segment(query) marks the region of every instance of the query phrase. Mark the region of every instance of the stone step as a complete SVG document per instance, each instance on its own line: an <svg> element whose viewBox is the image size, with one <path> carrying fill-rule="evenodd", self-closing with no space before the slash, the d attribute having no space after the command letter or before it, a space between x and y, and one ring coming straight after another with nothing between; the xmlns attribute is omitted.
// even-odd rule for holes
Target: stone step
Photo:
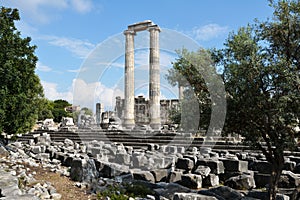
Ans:
<svg viewBox="0 0 300 200"><path fill-rule="evenodd" d="M83 129L81 129L75 132L67 131L49 131L41 130L26 134L25 134L17 140L25 142L35 138L34 137L35 134L40 134L47 132L50 136L52 141L60 142L64 142L66 138L70 139L78 143L87 142L95 140L107 142L112 142L121 143L126 146L131 146L135 148L145 148L150 144L167 145L193 147L208 147L217 150L225 150L233 152L241 152L254 151L250 147L236 142L236 139L233 137L229 137L225 139L220 136L216 136L212 138L198 137L191 138L183 135L185 134L179 133L169 132L163 133L159 132L149 133L148 134L144 131L110 131ZM300 156L300 152L285 152L286 155ZM210 141L207 139L214 139L214 141Z"/></svg>

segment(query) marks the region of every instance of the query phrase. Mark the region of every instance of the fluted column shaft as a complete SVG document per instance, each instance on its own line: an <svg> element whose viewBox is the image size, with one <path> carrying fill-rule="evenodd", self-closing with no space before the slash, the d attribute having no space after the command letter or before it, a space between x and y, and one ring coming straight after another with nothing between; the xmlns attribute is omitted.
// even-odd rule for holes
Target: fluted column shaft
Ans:
<svg viewBox="0 0 300 200"><path fill-rule="evenodd" d="M135 124L134 113L134 106L135 102L134 93L134 38L135 32L130 30L125 30L124 33L126 38L125 49L125 101L124 110L125 110L124 114L124 118L123 125L127 128L133 128Z"/></svg>
<svg viewBox="0 0 300 200"><path fill-rule="evenodd" d="M150 126L154 129L159 129L161 125L160 110L160 63L159 42L159 34L160 30L158 26L154 26L149 28L150 36L150 66L149 89L150 111Z"/></svg>

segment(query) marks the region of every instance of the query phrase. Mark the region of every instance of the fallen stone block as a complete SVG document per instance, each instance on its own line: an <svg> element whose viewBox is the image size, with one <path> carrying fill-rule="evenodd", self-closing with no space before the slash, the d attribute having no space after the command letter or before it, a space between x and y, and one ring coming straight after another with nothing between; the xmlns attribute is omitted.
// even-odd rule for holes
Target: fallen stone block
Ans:
<svg viewBox="0 0 300 200"><path fill-rule="evenodd" d="M216 200L218 199L212 196L208 196L200 194L194 193L175 193L174 196L173 200Z"/></svg>
<svg viewBox="0 0 300 200"><path fill-rule="evenodd" d="M96 167L97 169L97 166L101 165L101 170L99 170L99 176L106 178L111 178L122 175L123 174L127 174L129 171L129 167L124 165L122 165L115 163L104 162L100 161L101 164L98 163L100 162L97 162Z"/></svg>
<svg viewBox="0 0 300 200"><path fill-rule="evenodd" d="M196 166L197 168L200 165L208 166L211 170L211 173L216 174L220 174L224 173L224 166L222 161L207 159L198 159Z"/></svg>
<svg viewBox="0 0 300 200"><path fill-rule="evenodd" d="M246 197L250 197L258 199L268 199L268 193L264 191L249 191L247 195L246 196ZM281 194L277 194L275 200L288 200L290 199L289 196Z"/></svg>
<svg viewBox="0 0 300 200"><path fill-rule="evenodd" d="M9 154L10 153L6 150L4 146L0 146L0 157L7 157Z"/></svg>
<svg viewBox="0 0 300 200"><path fill-rule="evenodd" d="M200 189L202 186L202 177L201 175L191 174L183 174L181 180L176 183L178 183L182 185L191 189Z"/></svg>
<svg viewBox="0 0 300 200"><path fill-rule="evenodd" d="M168 178L167 177L167 182L171 183L176 182L181 180L182 178L183 173L179 171L172 171L171 173L170 171Z"/></svg>
<svg viewBox="0 0 300 200"><path fill-rule="evenodd" d="M293 171L293 173L298 174L300 174L300 163L298 163L295 167Z"/></svg>
<svg viewBox="0 0 300 200"><path fill-rule="evenodd" d="M179 193L190 193L191 191L190 189L181 185L177 183L164 183L162 182L158 184L157 185L161 186L155 189L154 190L157 195L160 196L160 199L173 199L176 192Z"/></svg>
<svg viewBox="0 0 300 200"><path fill-rule="evenodd" d="M247 161L243 161L230 159L224 159L220 158L220 159L223 163L225 169L225 173L230 172L247 172L248 170L248 163Z"/></svg>
<svg viewBox="0 0 300 200"><path fill-rule="evenodd" d="M155 181L156 182L165 182L167 181L168 173L168 169L155 169L150 172L153 174Z"/></svg>
<svg viewBox="0 0 300 200"><path fill-rule="evenodd" d="M118 155L117 153L113 162L120 164L127 165L131 165L131 155L130 155L126 153L118 153Z"/></svg>
<svg viewBox="0 0 300 200"><path fill-rule="evenodd" d="M265 188L270 182L270 174L263 174L256 172L254 173L254 177L255 183L257 188Z"/></svg>
<svg viewBox="0 0 300 200"><path fill-rule="evenodd" d="M199 165L193 172L194 174L198 174L204 176L202 177L207 177L211 171L211 169L207 166Z"/></svg>
<svg viewBox="0 0 300 200"><path fill-rule="evenodd" d="M176 161L175 167L179 169L183 169L185 172L189 172L193 169L194 165L194 164L193 160L192 160L188 158L178 158L177 163Z"/></svg>
<svg viewBox="0 0 300 200"><path fill-rule="evenodd" d="M42 153L41 146L31 146L31 152L35 154L37 154Z"/></svg>
<svg viewBox="0 0 300 200"><path fill-rule="evenodd" d="M71 166L70 172L70 176L71 180L81 182L83 179L83 163L81 159L77 158L76 158L74 159L73 160Z"/></svg>
<svg viewBox="0 0 300 200"><path fill-rule="evenodd" d="M271 172L272 166L269 162L265 161L254 161L250 163L249 164L249 169L253 171L257 171L262 174L270 174Z"/></svg>
<svg viewBox="0 0 300 200"><path fill-rule="evenodd" d="M19 182L17 177L16 176L12 176L10 173L3 170L0 170L0 181L1 195L5 197L10 196L21 195L22 193L18 186L18 182Z"/></svg>
<svg viewBox="0 0 300 200"><path fill-rule="evenodd" d="M286 161L284 164L284 168L283 169L287 171L293 171L294 170L296 166L296 162L292 161Z"/></svg>
<svg viewBox="0 0 300 200"><path fill-rule="evenodd" d="M92 159L85 160L87 159L74 158L72 161L70 172L70 178L74 181L79 181L79 182L83 181L88 182L88 183L94 181L92 180L98 178L99 174L96 168L95 161Z"/></svg>
<svg viewBox="0 0 300 200"><path fill-rule="evenodd" d="M202 186L205 187L214 187L219 185L220 184L219 181L219 176L214 174L209 174L209 175L203 178L202 182Z"/></svg>
<svg viewBox="0 0 300 200"><path fill-rule="evenodd" d="M289 161L293 161L297 163L295 164L300 164L300 157L292 156L287 157L291 160Z"/></svg>
<svg viewBox="0 0 300 200"><path fill-rule="evenodd" d="M293 172L284 170L283 169L282 174L280 178L280 182L279 180L278 186L282 188L297 188L300 184L300 175L294 174Z"/></svg>
<svg viewBox="0 0 300 200"><path fill-rule="evenodd" d="M152 173L148 171L138 170L138 169L136 170L131 170L131 174L132 173L135 180L138 180L147 181L151 183L155 183L155 179Z"/></svg>
<svg viewBox="0 0 300 200"><path fill-rule="evenodd" d="M241 176L232 177L225 181L225 186L232 187L230 188L241 190L247 190L252 189L256 187L254 179L254 177L249 175L239 175Z"/></svg>
<svg viewBox="0 0 300 200"><path fill-rule="evenodd" d="M240 199L244 196L242 194L231 188L227 186L220 186L206 190L202 190L198 192L198 194L202 194L206 195L209 194L209 195L217 197L218 199L231 200L236 199Z"/></svg>

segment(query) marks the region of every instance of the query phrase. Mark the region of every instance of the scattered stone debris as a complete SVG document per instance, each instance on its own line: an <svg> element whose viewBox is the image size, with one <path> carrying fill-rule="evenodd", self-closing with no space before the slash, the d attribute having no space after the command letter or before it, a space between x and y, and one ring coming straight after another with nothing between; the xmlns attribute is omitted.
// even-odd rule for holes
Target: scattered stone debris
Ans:
<svg viewBox="0 0 300 200"><path fill-rule="evenodd" d="M41 133L28 142L13 142L6 146L0 146L0 199L52 199L58 200L63 198L50 183L39 183L34 178L34 171L30 170L28 166L36 167L41 166L69 178L74 181L74 186L80 188L87 188L92 193L105 196L109 194L130 195L125 192L130 189L132 194L136 194L131 199L231 199L263 199L269 179L269 166L261 154L246 152L233 154L225 150L215 150L211 149L204 151L194 147L189 150L176 146L161 146L150 144L148 148L142 149L135 149L117 143L100 141L93 141L80 144L68 139L63 142L53 142L47 133ZM281 189L277 199L299 199L300 176L298 167L300 163L300 157L286 155L286 169L283 173L279 185ZM147 191L141 197L137 192L141 192L147 187Z"/></svg>

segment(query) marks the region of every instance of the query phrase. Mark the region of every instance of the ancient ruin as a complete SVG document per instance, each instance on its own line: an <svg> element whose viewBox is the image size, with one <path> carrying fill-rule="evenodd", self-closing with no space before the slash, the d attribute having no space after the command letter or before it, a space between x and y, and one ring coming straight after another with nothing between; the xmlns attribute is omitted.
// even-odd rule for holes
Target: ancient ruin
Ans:
<svg viewBox="0 0 300 200"><path fill-rule="evenodd" d="M155 129L159 129L161 125L160 116L160 69L159 38L159 34L160 30L159 26L155 24L149 20L137 23L128 26L128 29L123 32L126 38L125 49L125 113L123 121L123 127L131 129L135 126L134 103L135 102L134 91L134 37L136 33L141 31L148 30L150 33L150 54L149 73L150 77L149 84L150 111L150 124L151 128Z"/></svg>

